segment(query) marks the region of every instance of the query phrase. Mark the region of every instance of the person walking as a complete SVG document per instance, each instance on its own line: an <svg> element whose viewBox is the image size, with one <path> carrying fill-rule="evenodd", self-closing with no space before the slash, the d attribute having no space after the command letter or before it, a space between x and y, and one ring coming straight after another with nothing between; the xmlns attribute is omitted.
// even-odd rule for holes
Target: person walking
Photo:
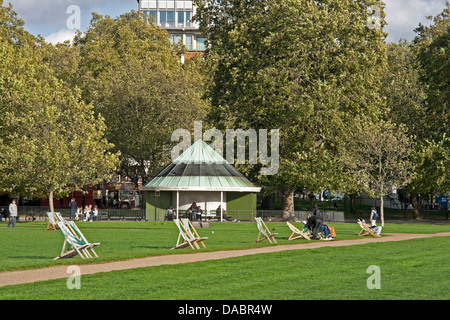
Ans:
<svg viewBox="0 0 450 320"><path fill-rule="evenodd" d="M76 202L74 198L72 198L69 204L70 212L72 221L73 220L75 220L76 215L78 207Z"/></svg>
<svg viewBox="0 0 450 320"><path fill-rule="evenodd" d="M12 224L12 228L15 228L16 220L18 215L18 211L15 198L14 200L13 198L11 205L10 203L9 208L9 212L10 220L8 224L8 229Z"/></svg>
<svg viewBox="0 0 450 320"><path fill-rule="evenodd" d="M371 211L370 218L371 224L372 226L376 226L376 221L379 216L379 215L375 207L373 206Z"/></svg>

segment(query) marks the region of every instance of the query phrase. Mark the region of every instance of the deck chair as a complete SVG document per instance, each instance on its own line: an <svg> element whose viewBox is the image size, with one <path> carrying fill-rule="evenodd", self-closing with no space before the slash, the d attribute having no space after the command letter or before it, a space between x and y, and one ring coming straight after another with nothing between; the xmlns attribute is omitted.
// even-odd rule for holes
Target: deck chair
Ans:
<svg viewBox="0 0 450 320"><path fill-rule="evenodd" d="M311 240L309 232L305 232L305 230L300 231L298 228L291 224L292 223L287 222L287 224L291 230L292 231L288 238L288 240L294 240L300 238L304 238L307 240Z"/></svg>
<svg viewBox="0 0 450 320"><path fill-rule="evenodd" d="M200 243L205 249L206 247L203 241L209 238L205 237L200 237L198 233L189 219L183 219L183 221L182 221L184 225L188 235L196 239L195 244L196 244Z"/></svg>
<svg viewBox="0 0 450 320"><path fill-rule="evenodd" d="M258 232L259 230L258 236L256 242L261 242L267 239L270 243L277 242L274 237L279 233L271 233L270 231L263 221L260 217L255 217L255 219L257 224Z"/></svg>
<svg viewBox="0 0 450 320"><path fill-rule="evenodd" d="M100 245L100 243L92 243L88 242L84 236L78 228L73 221L68 221L67 225L63 223L58 221L56 222L63 234L65 239L62 250L60 255L52 260L57 260L66 258L70 258L76 255L80 255L82 259L98 257L98 256L93 248L96 246Z"/></svg>
<svg viewBox="0 0 450 320"><path fill-rule="evenodd" d="M179 219L173 219L174 223L175 223L179 230L179 234L176 246L170 249L177 249L184 248L189 246L193 249L200 249L198 242L202 243L203 247L207 248L202 241L207 239L207 237L200 238L195 229L192 225L188 219L183 219L188 221L186 222Z"/></svg>
<svg viewBox="0 0 450 320"><path fill-rule="evenodd" d="M56 218L56 219L65 224L67 224L67 220L66 219L62 217L61 213L57 212L54 213L54 214Z"/></svg>
<svg viewBox="0 0 450 320"><path fill-rule="evenodd" d="M47 212L48 220L47 230L56 230L58 227L57 221L53 212Z"/></svg>
<svg viewBox="0 0 450 320"><path fill-rule="evenodd" d="M361 236L365 236L370 234L375 237L382 237L376 233L376 231L371 228L370 227L364 220L359 220L359 218L357 222L361 228L362 229L358 235Z"/></svg>

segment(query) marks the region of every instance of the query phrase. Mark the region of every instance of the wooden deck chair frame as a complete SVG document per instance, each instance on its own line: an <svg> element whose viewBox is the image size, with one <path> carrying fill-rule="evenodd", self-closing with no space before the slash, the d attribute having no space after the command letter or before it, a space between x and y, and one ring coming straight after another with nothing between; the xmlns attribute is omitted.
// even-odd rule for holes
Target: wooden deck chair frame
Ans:
<svg viewBox="0 0 450 320"><path fill-rule="evenodd" d="M194 244L197 248L198 249L200 248L198 244L200 243L203 247L203 248L207 248L206 247L203 241L209 239L206 237L200 237L198 233L193 225L189 219L183 219L182 222L184 224L186 232L190 238L191 238L195 239Z"/></svg>
<svg viewBox="0 0 450 320"><path fill-rule="evenodd" d="M48 220L47 230L55 230L59 227L58 226L55 215L53 212L47 212Z"/></svg>
<svg viewBox="0 0 450 320"><path fill-rule="evenodd" d="M375 237L381 237L381 236L377 234L375 230L371 229L370 226L366 223L360 220L357 221L357 222L360 226L362 230L360 232L358 235L359 236L365 236L370 234Z"/></svg>
<svg viewBox="0 0 450 320"><path fill-rule="evenodd" d="M72 230L65 224L61 222L57 222L58 225L64 236L64 241L62 250L60 255L52 260L57 260L66 258L70 258L74 256L79 255L83 259L98 257L97 253L92 249L101 243L91 243L87 242L81 232L78 236L74 234ZM76 226L75 224L75 228L79 230ZM92 254L88 251L91 250Z"/></svg>
<svg viewBox="0 0 450 320"><path fill-rule="evenodd" d="M172 248L171 249L171 250L185 248L189 246L193 249L200 249L200 247L197 242L208 238L203 238L195 237L191 230L190 231L185 222L179 219L175 219L173 220L178 229L179 229L179 233L176 246Z"/></svg>
<svg viewBox="0 0 450 320"><path fill-rule="evenodd" d="M262 219L263 218L257 217L255 217L256 223L257 223L258 231L259 231L258 236L256 242L261 242L267 239L270 243L274 243L273 242L277 243L276 239L274 237L279 233L271 233L270 231Z"/></svg>
<svg viewBox="0 0 450 320"><path fill-rule="evenodd" d="M300 238L304 238L307 240L311 240L310 235L300 230L289 222L287 222L287 224L292 232L291 233L288 238L288 240L294 240Z"/></svg>

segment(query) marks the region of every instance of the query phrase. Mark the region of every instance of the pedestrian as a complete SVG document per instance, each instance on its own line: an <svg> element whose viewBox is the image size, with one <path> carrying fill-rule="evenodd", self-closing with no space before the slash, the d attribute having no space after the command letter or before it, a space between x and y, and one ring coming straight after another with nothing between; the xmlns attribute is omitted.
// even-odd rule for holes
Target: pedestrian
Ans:
<svg viewBox="0 0 450 320"><path fill-rule="evenodd" d="M72 198L69 204L70 212L72 221L73 220L75 220L76 215L78 207L76 202L74 198Z"/></svg>
<svg viewBox="0 0 450 320"><path fill-rule="evenodd" d="M198 207L196 203L197 202L193 202L190 208L188 209L191 210L192 214L192 220L195 221L197 219Z"/></svg>
<svg viewBox="0 0 450 320"><path fill-rule="evenodd" d="M11 204L9 206L9 212L10 220L8 224L8 229L12 224L12 228L15 228L16 221L17 215L18 217L18 212L17 208L16 201L17 200L13 199Z"/></svg>
<svg viewBox="0 0 450 320"><path fill-rule="evenodd" d="M316 216L321 216L320 210L319 210L317 205L314 205L313 208L313 214L314 216L318 215Z"/></svg>
<svg viewBox="0 0 450 320"><path fill-rule="evenodd" d="M379 215L375 207L372 207L371 212L370 218L371 224L372 226L376 226L376 221L379 216Z"/></svg>

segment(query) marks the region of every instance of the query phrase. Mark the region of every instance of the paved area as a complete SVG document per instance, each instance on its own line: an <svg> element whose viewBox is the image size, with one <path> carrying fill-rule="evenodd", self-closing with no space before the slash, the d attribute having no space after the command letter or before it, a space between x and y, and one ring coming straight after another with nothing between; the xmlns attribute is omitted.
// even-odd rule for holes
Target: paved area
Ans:
<svg viewBox="0 0 450 320"><path fill-rule="evenodd" d="M267 247L238 250L207 252L200 252L185 254L178 254L162 256L156 256L112 262L96 263L80 265L81 275L93 274L97 273L136 268L196 262L200 261L213 260L265 253L295 250L310 249L324 247L335 247L366 244L369 243L399 241L440 236L450 236L450 231L445 233L429 234L386 234L383 238L364 237L352 240L323 241L305 242L289 245L275 245ZM2 272L0 274L0 287L8 285L14 285L69 277L73 273L67 274L67 268L70 264L70 258L67 265L49 267L38 269Z"/></svg>

